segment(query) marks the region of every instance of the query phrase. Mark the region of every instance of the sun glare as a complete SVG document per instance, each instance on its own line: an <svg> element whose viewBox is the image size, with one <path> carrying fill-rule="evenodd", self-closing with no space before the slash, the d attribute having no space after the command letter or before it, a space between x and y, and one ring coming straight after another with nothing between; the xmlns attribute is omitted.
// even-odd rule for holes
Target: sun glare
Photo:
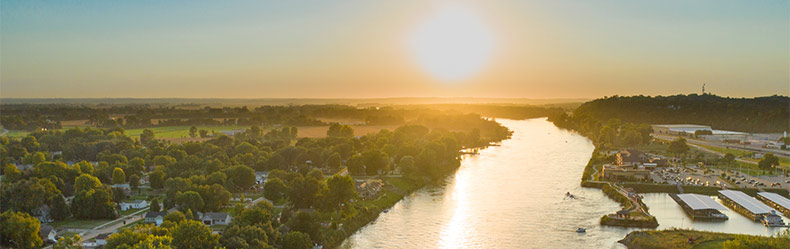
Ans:
<svg viewBox="0 0 790 249"><path fill-rule="evenodd" d="M430 74L443 81L457 81L465 79L479 72L492 54L494 45L494 39L491 33L482 20L470 10L456 6L447 6L440 9L429 19L424 22L411 36L410 45L419 65Z"/></svg>

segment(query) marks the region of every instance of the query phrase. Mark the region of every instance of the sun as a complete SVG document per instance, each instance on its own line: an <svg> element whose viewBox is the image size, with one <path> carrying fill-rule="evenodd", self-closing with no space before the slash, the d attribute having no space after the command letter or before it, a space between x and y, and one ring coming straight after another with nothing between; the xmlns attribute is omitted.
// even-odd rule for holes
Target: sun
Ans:
<svg viewBox="0 0 790 249"><path fill-rule="evenodd" d="M479 72L490 58L494 49L494 37L483 21L475 13L468 9L456 6L446 6L439 9L433 16L418 27L411 37L409 45L420 67L438 79L444 81L453 82L466 79Z"/></svg>

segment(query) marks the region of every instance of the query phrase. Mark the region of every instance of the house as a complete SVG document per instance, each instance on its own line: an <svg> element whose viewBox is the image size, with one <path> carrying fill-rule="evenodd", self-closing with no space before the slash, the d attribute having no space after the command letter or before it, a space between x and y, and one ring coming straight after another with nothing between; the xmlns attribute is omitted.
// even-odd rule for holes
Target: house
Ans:
<svg viewBox="0 0 790 249"><path fill-rule="evenodd" d="M147 207L148 203L147 204L146 200L133 200L135 201L128 202L124 202L119 204L122 211L125 211L131 209L141 209Z"/></svg>
<svg viewBox="0 0 790 249"><path fill-rule="evenodd" d="M359 195L363 199L372 199L378 196L378 195L382 189L383 185L382 180L355 180L355 187Z"/></svg>
<svg viewBox="0 0 790 249"><path fill-rule="evenodd" d="M646 157L644 153L640 151L631 149L625 149L616 154L616 164L619 166L633 166L641 164L645 159Z"/></svg>
<svg viewBox="0 0 790 249"><path fill-rule="evenodd" d="M206 225L226 225L230 224L231 220L231 216L227 213L221 212L222 213L212 212L208 212L203 215L203 216L201 220Z"/></svg>
<svg viewBox="0 0 790 249"><path fill-rule="evenodd" d="M53 221L55 220L50 217L51 208L46 204L43 205L38 207L39 208L34 209L32 213L34 217L38 219L43 223L48 223Z"/></svg>
<svg viewBox="0 0 790 249"><path fill-rule="evenodd" d="M615 180L625 180L640 181L644 181L649 178L650 171L641 167L631 166L620 166L608 164L603 165L602 172L602 176L604 179Z"/></svg>
<svg viewBox="0 0 790 249"><path fill-rule="evenodd" d="M268 172L262 171L256 171L255 173L256 183L259 184L264 184L268 177Z"/></svg>
<svg viewBox="0 0 790 249"><path fill-rule="evenodd" d="M56 242L56 234L55 228L49 225L43 224L40 227L40 232L39 234L42 239L45 243L52 243Z"/></svg>
<svg viewBox="0 0 790 249"><path fill-rule="evenodd" d="M95 241L98 246L102 246L107 244L107 238L113 233L105 233L97 235L97 236Z"/></svg>
<svg viewBox="0 0 790 249"><path fill-rule="evenodd" d="M147 212L145 216L145 223L152 223L157 225L158 227L163 222L164 216L168 213L166 212Z"/></svg>

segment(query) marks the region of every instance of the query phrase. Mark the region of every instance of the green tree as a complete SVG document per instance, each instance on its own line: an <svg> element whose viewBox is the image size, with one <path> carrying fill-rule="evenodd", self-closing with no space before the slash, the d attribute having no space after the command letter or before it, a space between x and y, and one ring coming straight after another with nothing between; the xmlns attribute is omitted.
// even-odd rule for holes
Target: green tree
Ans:
<svg viewBox="0 0 790 249"><path fill-rule="evenodd" d="M127 178L131 188L136 190L138 187L140 182L140 178L138 175L134 174L133 174Z"/></svg>
<svg viewBox="0 0 790 249"><path fill-rule="evenodd" d="M363 152L362 157L365 167L365 171L367 175L374 175L378 174L379 170L386 170L389 162L389 157L384 153L378 150L370 150Z"/></svg>
<svg viewBox="0 0 790 249"><path fill-rule="evenodd" d="M76 234L72 236L65 236L58 239L56 244L53 247L53 249L83 249L82 244L82 239L80 235Z"/></svg>
<svg viewBox="0 0 790 249"><path fill-rule="evenodd" d="M764 171L769 171L773 172L775 168L775 167L779 165L779 159L774 154L770 153L766 153L763 158L758 163L758 167Z"/></svg>
<svg viewBox="0 0 790 249"><path fill-rule="evenodd" d="M115 168L113 171L112 176L112 180L113 184L122 184L126 183L126 176L122 168Z"/></svg>
<svg viewBox="0 0 790 249"><path fill-rule="evenodd" d="M209 227L197 221L188 220L178 224L171 232L173 240L171 245L175 248L184 249L213 249L219 246L219 235L213 234Z"/></svg>
<svg viewBox="0 0 790 249"><path fill-rule="evenodd" d="M247 190L255 184L255 175L254 171L250 168L246 166L242 165L238 165L227 170L226 174L228 177L227 183L228 187L231 191L237 192L241 192Z"/></svg>
<svg viewBox="0 0 790 249"><path fill-rule="evenodd" d="M197 137L197 133L198 131L197 127L193 126L189 129L189 133L190 137L194 138Z"/></svg>
<svg viewBox="0 0 790 249"><path fill-rule="evenodd" d="M348 168L348 171L353 175L365 175L365 168L364 163L362 157L356 154L354 154L348 159L346 164Z"/></svg>
<svg viewBox="0 0 790 249"><path fill-rule="evenodd" d="M730 153L726 153L723 158L723 161L729 166L730 166L734 163L736 158L734 154Z"/></svg>
<svg viewBox="0 0 790 249"><path fill-rule="evenodd" d="M199 129L199 134L201 138L205 138L208 137L208 131L206 130L201 129L200 131Z"/></svg>
<svg viewBox="0 0 790 249"><path fill-rule="evenodd" d="M193 210L198 211L203 210L204 206L204 201L200 194L194 191L186 191L180 196L179 201L179 209L183 211L189 210Z"/></svg>
<svg viewBox="0 0 790 249"><path fill-rule="evenodd" d="M673 153L678 154L683 154L687 152L688 152L689 148L687 144L686 143L686 139L681 137L679 137L670 143L668 150Z"/></svg>
<svg viewBox="0 0 790 249"><path fill-rule="evenodd" d="M153 131L145 128L140 136L140 143L146 146L150 146L153 141L155 141L155 135Z"/></svg>
<svg viewBox="0 0 790 249"><path fill-rule="evenodd" d="M93 176L87 174L83 174L79 176L78 176L75 181L74 190L76 192L81 192L96 189L102 187L102 185L99 179Z"/></svg>
<svg viewBox="0 0 790 249"><path fill-rule="evenodd" d="M160 189L164 187L165 179L165 174L163 170L158 169L156 170L155 170L149 174L149 179L151 187L155 189Z"/></svg>
<svg viewBox="0 0 790 249"><path fill-rule="evenodd" d="M51 210L50 215L54 220L59 220L57 221L63 220L67 218L71 215L70 209L66 202L65 198L61 195L53 197Z"/></svg>
<svg viewBox="0 0 790 249"><path fill-rule="evenodd" d="M407 176L412 177L417 176L417 169L415 163L415 161L413 156L402 156L398 164L401 170L401 173Z"/></svg>
<svg viewBox="0 0 790 249"><path fill-rule="evenodd" d="M345 176L335 175L327 179L327 183L328 191L326 195L327 205L336 208L343 204L350 204L350 200L351 200L357 197L357 192L355 191L354 182L350 176Z"/></svg>
<svg viewBox="0 0 790 249"><path fill-rule="evenodd" d="M308 235L304 233L296 231L291 231L286 234L283 239L283 248L296 249L309 249L313 248L313 244Z"/></svg>
<svg viewBox="0 0 790 249"><path fill-rule="evenodd" d="M332 137L344 137L349 138L353 136L353 130L350 126L346 125L341 125L337 123L334 123L329 126L329 128L327 132L327 136Z"/></svg>
<svg viewBox="0 0 790 249"><path fill-rule="evenodd" d="M317 195L324 189L326 188L324 182L318 180L312 177L303 177L300 175L293 179L289 192L289 199L293 202L294 207L301 208L308 208L315 204Z"/></svg>
<svg viewBox="0 0 790 249"><path fill-rule="evenodd" d="M269 178L264 185L264 196L268 199L273 201L277 201L282 199L288 191L288 188L282 180L276 177L272 178Z"/></svg>
<svg viewBox="0 0 790 249"><path fill-rule="evenodd" d="M8 210L0 214L0 242L4 246L11 248L29 249L38 248L43 244L41 237L39 237L40 225L40 221L26 213L20 212L16 212Z"/></svg>
<svg viewBox="0 0 790 249"><path fill-rule="evenodd" d="M232 225L223 231L220 239L220 243L227 248L252 249L256 249L273 248L268 243L268 235L264 229L258 226L250 226L252 225L244 226Z"/></svg>
<svg viewBox="0 0 790 249"><path fill-rule="evenodd" d="M4 166L4 173L3 182L6 183L12 182L17 180L21 178L21 173L15 165L12 164L8 164Z"/></svg>
<svg viewBox="0 0 790 249"><path fill-rule="evenodd" d="M150 207L150 211L153 212L157 212L161 211L161 206L158 198L153 198L151 201Z"/></svg>
<svg viewBox="0 0 790 249"><path fill-rule="evenodd" d="M186 220L186 216L181 212L176 210L176 211L171 212L167 213L163 219L165 221L169 221L173 223L177 224L181 222Z"/></svg>

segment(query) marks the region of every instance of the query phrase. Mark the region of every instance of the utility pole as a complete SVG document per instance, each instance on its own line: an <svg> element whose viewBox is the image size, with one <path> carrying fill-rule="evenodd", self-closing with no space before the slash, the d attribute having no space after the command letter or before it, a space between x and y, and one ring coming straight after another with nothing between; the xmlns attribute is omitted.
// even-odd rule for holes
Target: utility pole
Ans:
<svg viewBox="0 0 790 249"><path fill-rule="evenodd" d="M702 88L702 95L705 95L705 85L707 84L703 83Z"/></svg>

